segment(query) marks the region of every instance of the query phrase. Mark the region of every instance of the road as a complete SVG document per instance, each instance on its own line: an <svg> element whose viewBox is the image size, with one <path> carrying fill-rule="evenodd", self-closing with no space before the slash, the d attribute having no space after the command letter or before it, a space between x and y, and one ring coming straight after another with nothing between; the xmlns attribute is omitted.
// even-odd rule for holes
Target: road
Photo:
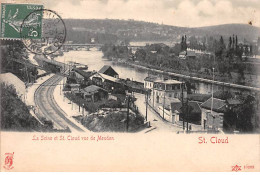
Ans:
<svg viewBox="0 0 260 175"><path fill-rule="evenodd" d="M161 118L149 107L148 106L147 120L150 121L152 127L155 128L150 132L161 132L163 131L168 132L172 132L176 133L183 130L182 127L177 126L172 124L169 122L165 121ZM143 94L135 93L135 98L136 96L137 100L135 103L139 110L141 114L145 116L146 111L145 102L145 95Z"/></svg>
<svg viewBox="0 0 260 175"><path fill-rule="evenodd" d="M71 131L83 131L83 130L67 118L66 115L63 110L59 107L54 99L53 93L56 86L62 79L63 77L58 75L54 75L46 81L39 86L35 92L34 97L35 103L38 108L38 112L39 116L47 118L47 119L52 121L55 129L62 130L66 129L68 126Z"/></svg>

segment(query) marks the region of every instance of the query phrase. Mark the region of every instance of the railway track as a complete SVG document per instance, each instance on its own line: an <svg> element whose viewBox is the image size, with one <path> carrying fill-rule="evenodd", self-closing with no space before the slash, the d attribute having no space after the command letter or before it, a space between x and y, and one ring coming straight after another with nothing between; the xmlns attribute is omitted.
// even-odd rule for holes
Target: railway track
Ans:
<svg viewBox="0 0 260 175"><path fill-rule="evenodd" d="M35 92L34 96L35 104L38 106L39 110L38 112L41 117L44 117L53 122L54 128L60 130L64 130L68 128L72 131L83 131L83 130L67 118L66 115L63 110L59 107L54 99L53 93L56 86L62 79L63 77L58 75L54 75L46 81L39 86Z"/></svg>

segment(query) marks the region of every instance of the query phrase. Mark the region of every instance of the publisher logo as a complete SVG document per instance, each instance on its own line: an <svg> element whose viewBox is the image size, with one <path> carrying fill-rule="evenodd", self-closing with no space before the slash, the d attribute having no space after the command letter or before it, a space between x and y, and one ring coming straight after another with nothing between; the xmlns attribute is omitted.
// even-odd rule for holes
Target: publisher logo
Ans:
<svg viewBox="0 0 260 175"><path fill-rule="evenodd" d="M6 155L4 165L3 167L7 170L10 170L14 168L13 166L13 162L14 152L12 153L5 153L5 157Z"/></svg>
<svg viewBox="0 0 260 175"><path fill-rule="evenodd" d="M237 171L241 171L241 166L235 165L236 166L232 166L232 171L239 172Z"/></svg>

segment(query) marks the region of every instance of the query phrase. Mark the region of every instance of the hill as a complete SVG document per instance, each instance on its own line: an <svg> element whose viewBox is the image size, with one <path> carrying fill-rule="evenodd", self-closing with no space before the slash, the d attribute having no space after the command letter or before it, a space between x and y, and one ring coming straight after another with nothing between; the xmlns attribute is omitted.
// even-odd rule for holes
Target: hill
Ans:
<svg viewBox="0 0 260 175"><path fill-rule="evenodd" d="M195 28L180 27L147 22L142 21L128 20L104 19L64 19L68 31L67 40L71 40L77 42L83 43L87 43L91 41L91 38L95 38L98 43L114 42L120 39L120 40L125 39L133 41L168 41L179 42L182 35L193 36L201 37L210 36L216 37L221 35L227 38L228 37L234 34L238 36L241 41L245 39L250 42L257 39L260 34L260 28L256 27L246 24L229 24L212 26Z"/></svg>
<svg viewBox="0 0 260 175"><path fill-rule="evenodd" d="M253 40L258 38L260 35L260 28L246 24L227 24L223 25L211 26L198 28L196 29L204 31L208 33L218 34L216 35L230 36L234 34L235 35L242 36L247 39L249 40Z"/></svg>

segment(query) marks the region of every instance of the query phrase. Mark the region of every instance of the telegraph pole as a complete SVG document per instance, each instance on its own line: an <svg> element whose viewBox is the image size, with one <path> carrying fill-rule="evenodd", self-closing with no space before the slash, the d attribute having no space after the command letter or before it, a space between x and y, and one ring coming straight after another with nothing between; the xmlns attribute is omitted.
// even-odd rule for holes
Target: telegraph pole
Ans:
<svg viewBox="0 0 260 175"><path fill-rule="evenodd" d="M82 108L82 114L84 118L84 102Z"/></svg>
<svg viewBox="0 0 260 175"><path fill-rule="evenodd" d="M29 74L28 76L27 66L25 64L25 68L27 79L27 83L30 83Z"/></svg>
<svg viewBox="0 0 260 175"><path fill-rule="evenodd" d="M164 118L164 114L165 102L165 97L166 89L164 93L163 106L163 120Z"/></svg>
<svg viewBox="0 0 260 175"><path fill-rule="evenodd" d="M128 100L127 104L128 102L127 107L127 113L126 126L126 131L128 132L129 118L129 106L130 100L130 96L128 96Z"/></svg>
<svg viewBox="0 0 260 175"><path fill-rule="evenodd" d="M148 91L146 91L146 122L147 120L147 114L148 102Z"/></svg>
<svg viewBox="0 0 260 175"><path fill-rule="evenodd" d="M184 99L183 95L184 97L183 92L183 85L184 87L183 81L181 85L182 85L182 111L183 125L183 130L185 130L185 126L184 117Z"/></svg>
<svg viewBox="0 0 260 175"><path fill-rule="evenodd" d="M154 83L153 85L153 91L152 89L153 93L153 109L154 107L154 94L155 96L154 89Z"/></svg>
<svg viewBox="0 0 260 175"><path fill-rule="evenodd" d="M72 97L72 92L70 92L71 96L70 98L70 102L72 106L72 111L73 109L73 103L71 99Z"/></svg>
<svg viewBox="0 0 260 175"><path fill-rule="evenodd" d="M214 127L215 123L214 125L215 116L213 114L213 110L214 96L214 75L215 67L214 69L215 63L215 55L214 55L213 70L213 75L212 80L213 78L212 85L212 95L211 99L212 97L211 106L211 114L213 119L212 126L213 130L215 130L215 125Z"/></svg>
<svg viewBox="0 0 260 175"><path fill-rule="evenodd" d="M212 96L211 109L211 113L212 115L213 105L213 99L214 95L213 97L214 91L213 93L214 89L214 85L212 81ZM214 80L214 66L213 68L213 82Z"/></svg>
<svg viewBox="0 0 260 175"><path fill-rule="evenodd" d="M65 68L66 70L65 65L65 56L64 59L64 69L63 67L64 71L64 75L66 71ZM64 82L65 78L63 76L63 90L64 88Z"/></svg>
<svg viewBox="0 0 260 175"><path fill-rule="evenodd" d="M134 90L132 88L132 94L134 97ZM134 84L133 81L133 77L132 80L132 84Z"/></svg>
<svg viewBox="0 0 260 175"><path fill-rule="evenodd" d="M187 125L187 132L189 128L188 127L188 123L189 113L189 109L188 98L187 98L186 102L187 104L186 109L186 113L187 117L186 115Z"/></svg>

